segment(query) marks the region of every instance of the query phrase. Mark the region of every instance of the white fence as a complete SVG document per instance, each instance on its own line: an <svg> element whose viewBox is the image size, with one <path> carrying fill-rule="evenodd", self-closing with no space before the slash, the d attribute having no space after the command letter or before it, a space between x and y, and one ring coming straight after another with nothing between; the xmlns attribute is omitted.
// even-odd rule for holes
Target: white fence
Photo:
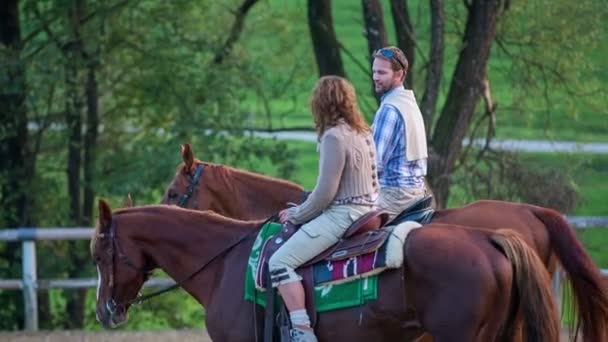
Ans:
<svg viewBox="0 0 608 342"><path fill-rule="evenodd" d="M52 289L56 288L67 289L93 288L97 286L97 279L37 279L36 248L35 241L40 240L90 240L93 233L93 228L21 228L17 229L6 229L0 230L0 241L22 241L22 279L0 279L0 290L5 289L22 290L24 298L25 318L25 330L36 331L38 327L38 309L36 293L38 289ZM584 229L590 227L603 227L608 228L608 217L568 217L569 224L578 229ZM174 285L174 280L166 278L152 278L146 282L145 286L154 287ZM561 277L558 272L553 280L553 287L559 301L561 292ZM608 269L604 269L602 273L608 277Z"/></svg>
<svg viewBox="0 0 608 342"><path fill-rule="evenodd" d="M38 330L38 318L37 289L52 289L56 288L67 289L96 288L97 284L97 278L85 279L37 279L36 249L35 241L40 240L90 240L93 233L93 228L21 228L17 229L8 229L0 230L0 241L22 241L22 279L0 279L0 289L16 289L23 290L25 315L25 329L29 331L34 331ZM174 285L174 280L166 278L151 278L144 285L148 287L160 287Z"/></svg>

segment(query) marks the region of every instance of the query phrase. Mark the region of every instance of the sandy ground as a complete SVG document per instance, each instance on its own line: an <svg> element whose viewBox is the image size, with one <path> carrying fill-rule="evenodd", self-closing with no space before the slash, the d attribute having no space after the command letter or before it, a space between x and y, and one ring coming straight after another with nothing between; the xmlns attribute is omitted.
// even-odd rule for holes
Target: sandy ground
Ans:
<svg viewBox="0 0 608 342"><path fill-rule="evenodd" d="M5 342L125 342L129 341L164 342L210 342L211 340L204 330L174 330L170 331L125 332L92 332L70 331L56 331L48 332L26 333L22 332L16 333L0 333L0 341Z"/></svg>
<svg viewBox="0 0 608 342"><path fill-rule="evenodd" d="M22 332L14 333L0 333L0 341L3 342L98 342L118 342L135 341L158 342L189 342L193 341L204 342L210 342L211 340L204 330L174 330L172 331L125 332L98 332L98 333L74 331L57 331L49 332L27 333ZM565 331L562 335L561 341L569 341L567 333Z"/></svg>

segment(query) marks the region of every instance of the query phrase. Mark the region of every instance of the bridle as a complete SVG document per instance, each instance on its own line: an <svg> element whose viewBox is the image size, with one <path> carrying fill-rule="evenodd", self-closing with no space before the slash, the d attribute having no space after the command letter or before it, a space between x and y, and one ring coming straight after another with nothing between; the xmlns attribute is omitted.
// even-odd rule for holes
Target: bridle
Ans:
<svg viewBox="0 0 608 342"><path fill-rule="evenodd" d="M112 218L112 221L110 225L109 234L110 243L107 252L110 256L111 260L109 267L110 267L110 278L109 282L110 292L110 297L106 302L106 308L111 314L115 314L119 306L114 299L115 285L115 259L117 259L137 272L142 274L145 279L151 274L152 270L148 270L137 266L133 263L123 251L117 238L116 229L117 224L115 218ZM100 239L107 238L105 234L102 233L98 235ZM132 303L128 302L127 305Z"/></svg>
<svg viewBox="0 0 608 342"><path fill-rule="evenodd" d="M187 189L185 193L181 197L177 205L184 208L188 201L193 194L200 181L202 174L204 170L204 164L198 164L196 169L194 175L189 178L189 184Z"/></svg>
<svg viewBox="0 0 608 342"><path fill-rule="evenodd" d="M109 236L110 242L110 246L107 251L111 258L110 269L110 279L109 283L110 289L110 297L106 302L106 308L112 315L115 314L118 308L140 303L152 298L181 287L186 282L193 278L212 262L244 241L250 236L255 233L257 234L258 230L254 229L233 242L230 245L208 260L199 268L185 278L175 284L161 290L144 295L140 295L135 298L130 300L123 304L118 304L114 298L115 286L115 260L116 258L145 277L148 277L152 272L152 270L136 266L121 249L116 232L117 224L116 219L113 217L111 222ZM276 219L274 216L264 221L262 227L269 221ZM105 234L101 233L98 238L106 238Z"/></svg>
<svg viewBox="0 0 608 342"><path fill-rule="evenodd" d="M200 182L204 169L204 163L199 163L196 168L194 175L189 177L189 183L186 192L179 197L178 206L184 208L196 190L197 187ZM307 199L311 192L303 190L300 196L300 202L296 204L301 204Z"/></svg>

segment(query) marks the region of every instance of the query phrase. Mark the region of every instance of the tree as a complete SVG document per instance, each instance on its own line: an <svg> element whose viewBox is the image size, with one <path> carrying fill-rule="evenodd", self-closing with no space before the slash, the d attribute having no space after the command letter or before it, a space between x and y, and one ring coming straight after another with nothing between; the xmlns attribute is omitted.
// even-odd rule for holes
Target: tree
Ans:
<svg viewBox="0 0 608 342"><path fill-rule="evenodd" d="M340 53L340 49L334 29L331 11L331 0L308 0L307 4L308 24L311 38L320 76L329 75L336 75L345 77L345 73Z"/></svg>
<svg viewBox="0 0 608 342"><path fill-rule="evenodd" d="M252 69L269 76L269 66L262 63L266 56L251 56L243 48L240 38L248 33L244 22L257 0L235 1L234 11L220 5L201 8L200 4L184 2L146 3L123 0L110 1L78 0L59 2L24 1L18 8L17 2L0 12L0 27L16 36L14 25L27 22L26 40L19 41L17 54L2 47L2 71L0 100L21 104L20 112L1 109L3 131L20 132L13 125L18 119L25 135L2 135L1 185L20 179L33 183L32 209L23 211L42 226L91 225L93 221L92 204L98 194L106 198L122 198L131 191L138 203L157 203L179 160L179 144L192 141L205 160L221 162L258 171L261 163L271 164L276 176L289 177L293 169L293 156L283 143L254 139L239 131L246 121L247 108L241 105L244 80ZM86 242L78 243L53 243L52 247L41 244L38 249L40 278L52 278L64 274L71 278L94 277ZM93 317L83 316L87 291L65 290L39 294L44 297L51 296L51 317L40 324L46 329L83 327ZM8 330L17 328L22 323L21 296L18 292L2 292L2 303L6 305L1 326ZM11 257L2 243L0 251L1 278L18 278L19 272L10 273L9 265L19 265L17 244ZM16 174L17 167L5 167L9 150L3 150L8 145L20 147L20 156L13 159L26 165L25 170L31 172L29 178ZM10 73L10 85L23 85L20 97L4 82ZM27 223L6 223L7 211L2 211L1 226L16 227ZM24 77L27 69L29 83L13 82L18 73ZM168 320L178 327L183 324L181 316ZM19 182L20 194L32 193ZM219 27L225 34L212 36L207 32L216 32ZM277 32L271 21L262 23ZM20 7L25 11L21 20L17 11ZM229 135L221 133L221 129L237 132ZM3 186L0 201L7 199ZM12 138L16 143L3 144ZM28 118L32 125L28 133ZM29 148L34 158L28 158ZM26 97L29 111L24 107ZM10 179L3 174L10 171Z"/></svg>
<svg viewBox="0 0 608 342"><path fill-rule="evenodd" d="M384 22L384 18L382 10L382 6L379 0L362 0L363 15L365 30L365 35L368 45L368 56L372 56L375 51L388 45L388 41Z"/></svg>
<svg viewBox="0 0 608 342"><path fill-rule="evenodd" d="M0 204L2 208L0 216L0 226L9 227L20 227L32 222L28 218L27 208L29 200L27 188L30 184L32 173L28 166L28 153L27 149L28 137L27 125L28 121L27 110L25 101L27 95L25 66L22 57L23 46L21 34L19 0L7 0L0 8L0 64ZM7 317L0 315L0 326L5 329L13 329L22 322L23 310L20 296L5 292L0 294ZM20 273L13 268L18 259L19 243L8 243L4 248L0 248L0 252L6 264L1 267L1 277L15 277Z"/></svg>
<svg viewBox="0 0 608 342"><path fill-rule="evenodd" d="M217 52L213 60L214 64L221 64L225 58L229 55L233 46L239 39L244 27L246 17L248 13L251 9L259 0L244 0L243 2L235 12L235 19L234 21L228 37L221 48Z"/></svg>
<svg viewBox="0 0 608 342"><path fill-rule="evenodd" d="M450 176L460 155L462 144L471 123L479 97L484 88L484 81L486 77L486 68L490 55L490 51L496 34L497 22L500 17L503 3L499 0L475 0L467 5L468 15L461 48L446 100L432 136L431 145L437 156L429 166L429 174L434 194L440 207L445 207L449 196L450 182Z"/></svg>
<svg viewBox="0 0 608 342"><path fill-rule="evenodd" d="M420 108L425 122L425 127L427 131L427 136L430 137L439 94L439 90L442 74L444 59L444 44L445 18L442 0L430 0L431 30L431 40L428 65L426 69L425 90L420 104Z"/></svg>
<svg viewBox="0 0 608 342"><path fill-rule="evenodd" d="M397 45L404 53L408 61L408 68L413 72L408 72L404 83L406 87L413 89L414 87L414 73L416 42L415 30L410 17L407 0L391 0L391 11L395 28Z"/></svg>
<svg viewBox="0 0 608 342"><path fill-rule="evenodd" d="M25 101L26 97L26 86L24 62L21 58L22 44L19 17L19 1L12 0L5 3L0 10L0 16L3 20L0 25L0 57L2 61L0 96L0 159L2 163L0 183L0 199L3 207L1 221L4 226L18 227L27 223L26 211L27 199L25 188L27 181L27 177L31 175L27 169L27 148L28 136L27 125L28 119Z"/></svg>
<svg viewBox="0 0 608 342"><path fill-rule="evenodd" d="M368 56L371 64L371 58L374 52L388 45L388 41L384 21L381 3L377 0L362 0L365 31L365 35L368 45ZM371 80L371 93L375 95L373 80ZM376 100L379 104L379 97L376 95Z"/></svg>

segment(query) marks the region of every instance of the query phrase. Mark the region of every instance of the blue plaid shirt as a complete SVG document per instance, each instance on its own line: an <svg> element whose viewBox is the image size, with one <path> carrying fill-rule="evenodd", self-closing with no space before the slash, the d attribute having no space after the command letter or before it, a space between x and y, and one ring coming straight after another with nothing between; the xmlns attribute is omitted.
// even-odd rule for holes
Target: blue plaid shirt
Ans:
<svg viewBox="0 0 608 342"><path fill-rule="evenodd" d="M406 160L406 150L405 123L397 108L391 105L383 105L376 113L372 127L374 140L376 145L377 155L377 170L381 187L392 187L419 188L424 186L424 177L427 172L427 159L422 159L410 161ZM382 99L387 95L385 94Z"/></svg>

